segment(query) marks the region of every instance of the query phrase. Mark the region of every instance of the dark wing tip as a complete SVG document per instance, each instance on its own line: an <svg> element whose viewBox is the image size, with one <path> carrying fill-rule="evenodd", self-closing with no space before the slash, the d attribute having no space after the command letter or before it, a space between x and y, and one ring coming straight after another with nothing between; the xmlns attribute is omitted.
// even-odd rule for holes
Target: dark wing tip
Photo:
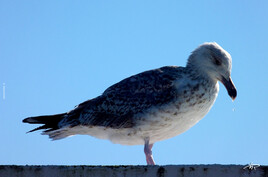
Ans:
<svg viewBox="0 0 268 177"><path fill-rule="evenodd" d="M43 129L47 129L48 127L45 125L41 126L40 126L34 129L27 132L28 133L29 133L39 130Z"/></svg>
<svg viewBox="0 0 268 177"><path fill-rule="evenodd" d="M28 123L28 119L30 118L26 118L21 121L24 123Z"/></svg>
<svg viewBox="0 0 268 177"><path fill-rule="evenodd" d="M21 121L24 123L41 123L35 119L31 117L29 117L24 119Z"/></svg>

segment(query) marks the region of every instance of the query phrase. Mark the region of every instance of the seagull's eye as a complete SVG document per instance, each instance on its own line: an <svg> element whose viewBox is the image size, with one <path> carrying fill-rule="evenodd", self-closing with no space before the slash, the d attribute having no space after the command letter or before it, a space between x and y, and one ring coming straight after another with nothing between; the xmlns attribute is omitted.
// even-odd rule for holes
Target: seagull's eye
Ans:
<svg viewBox="0 0 268 177"><path fill-rule="evenodd" d="M214 58L214 63L219 66L221 65L220 59L219 61L217 58Z"/></svg>

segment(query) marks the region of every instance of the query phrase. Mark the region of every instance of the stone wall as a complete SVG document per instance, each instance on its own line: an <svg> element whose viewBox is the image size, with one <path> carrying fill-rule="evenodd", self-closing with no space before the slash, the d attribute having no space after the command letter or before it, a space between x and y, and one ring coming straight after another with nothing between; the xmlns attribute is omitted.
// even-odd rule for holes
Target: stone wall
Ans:
<svg viewBox="0 0 268 177"><path fill-rule="evenodd" d="M260 166L252 169L244 168L246 166L238 165L178 165L156 166L53 166L27 166L5 165L0 165L0 177L268 177L268 166Z"/></svg>

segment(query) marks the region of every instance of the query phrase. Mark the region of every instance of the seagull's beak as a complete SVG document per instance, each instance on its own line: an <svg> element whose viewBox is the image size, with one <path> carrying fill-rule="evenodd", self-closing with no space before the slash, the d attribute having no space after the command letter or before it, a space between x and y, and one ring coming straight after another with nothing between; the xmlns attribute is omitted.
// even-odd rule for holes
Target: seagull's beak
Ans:
<svg viewBox="0 0 268 177"><path fill-rule="evenodd" d="M226 80L223 76L220 81L221 81L226 88L230 97L233 99L231 100L235 100L235 99L237 95L237 91L232 81L231 77L230 77L227 79Z"/></svg>

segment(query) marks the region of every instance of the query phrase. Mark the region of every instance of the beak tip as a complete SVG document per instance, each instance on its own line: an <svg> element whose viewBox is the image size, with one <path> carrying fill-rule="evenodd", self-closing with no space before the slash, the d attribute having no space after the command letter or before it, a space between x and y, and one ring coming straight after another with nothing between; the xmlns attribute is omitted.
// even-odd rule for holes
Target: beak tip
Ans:
<svg viewBox="0 0 268 177"><path fill-rule="evenodd" d="M237 97L231 97L231 98L233 102L236 98Z"/></svg>
<svg viewBox="0 0 268 177"><path fill-rule="evenodd" d="M228 90L228 93L232 100L233 102L235 100L237 96L237 92L235 87L232 88L234 89Z"/></svg>
<svg viewBox="0 0 268 177"><path fill-rule="evenodd" d="M221 81L224 85L226 88L228 92L228 94L231 98L233 102L236 98L237 96L237 91L231 79L231 78L230 76L228 80L223 77L222 77Z"/></svg>

